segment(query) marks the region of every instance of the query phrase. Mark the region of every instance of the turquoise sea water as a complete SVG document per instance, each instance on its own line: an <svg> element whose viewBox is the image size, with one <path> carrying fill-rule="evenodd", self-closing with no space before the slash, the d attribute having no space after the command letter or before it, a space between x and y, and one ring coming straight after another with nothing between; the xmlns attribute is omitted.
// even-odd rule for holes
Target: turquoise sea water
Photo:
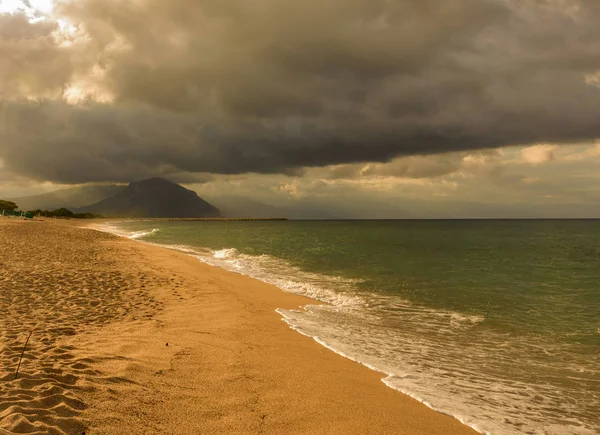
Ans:
<svg viewBox="0 0 600 435"><path fill-rule="evenodd" d="M205 262L272 283L285 290L323 301L299 310L278 310L289 325L335 351L382 372L383 382L420 400L435 409L452 415L482 432L494 434L600 434L600 221L335 221L193 222L126 221L110 224L108 229L121 235L182 250Z"/></svg>

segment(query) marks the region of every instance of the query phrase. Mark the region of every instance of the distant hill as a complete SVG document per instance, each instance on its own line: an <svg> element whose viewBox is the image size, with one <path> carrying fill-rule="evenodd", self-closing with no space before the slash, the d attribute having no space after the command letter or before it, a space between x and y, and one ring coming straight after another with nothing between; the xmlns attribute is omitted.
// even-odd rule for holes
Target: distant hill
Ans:
<svg viewBox="0 0 600 435"><path fill-rule="evenodd" d="M79 213L88 213L101 214L108 217L158 217L179 218L202 217L220 217L221 213L218 209L202 199L196 193L177 184L161 178L153 178L142 181L131 183L128 187L112 196L94 204L75 210Z"/></svg>
<svg viewBox="0 0 600 435"><path fill-rule="evenodd" d="M68 188L43 194L32 196L10 199L18 205L20 210L33 210L37 209L48 210L55 210L63 207L69 209L80 208L100 201L116 194L124 190L128 186L122 185L95 185L91 186L84 186Z"/></svg>

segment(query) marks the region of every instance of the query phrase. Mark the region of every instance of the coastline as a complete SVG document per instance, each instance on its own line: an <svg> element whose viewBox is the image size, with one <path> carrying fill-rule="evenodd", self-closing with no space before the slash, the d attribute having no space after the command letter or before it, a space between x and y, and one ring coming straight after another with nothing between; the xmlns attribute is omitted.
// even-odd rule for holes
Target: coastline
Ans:
<svg viewBox="0 0 600 435"><path fill-rule="evenodd" d="M205 264L183 253L99 232L92 240L115 256L120 266L135 277L124 290L141 313L113 319L99 327L89 327L78 333L61 338L61 346L69 346L75 359L88 361L90 374L78 373L76 393L87 406L78 417L92 434L133 433L383 433L408 434L477 434L454 418L435 412L423 404L384 385L381 374L330 351L313 340L290 329L275 309L296 309L313 301L307 298L287 293L271 285ZM97 232L76 228L72 222L17 223L18 226L37 225L36 231L52 228L64 238Z"/></svg>

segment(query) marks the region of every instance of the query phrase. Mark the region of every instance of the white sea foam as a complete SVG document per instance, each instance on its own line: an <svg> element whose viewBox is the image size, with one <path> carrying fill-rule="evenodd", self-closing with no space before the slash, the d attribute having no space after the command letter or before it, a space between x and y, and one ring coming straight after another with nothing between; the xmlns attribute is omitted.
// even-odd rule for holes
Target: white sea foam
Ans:
<svg viewBox="0 0 600 435"><path fill-rule="evenodd" d="M153 235L159 232L159 229L155 228L155 229L144 231L140 231L134 232L128 236L127 237L131 239L137 239Z"/></svg>
<svg viewBox="0 0 600 435"><path fill-rule="evenodd" d="M336 306L343 306L364 304L364 299L350 292L359 281L335 276L327 276L303 271L280 259L267 255L254 256L241 253L234 248L220 250L199 253L195 256L205 263L248 276L276 286L284 291L301 295Z"/></svg>
<svg viewBox="0 0 600 435"><path fill-rule="evenodd" d="M118 236L136 240L142 238L154 235L158 233L161 229L155 228L147 230L131 231L124 230L119 224L118 222L109 222L96 226L99 230L113 234Z"/></svg>

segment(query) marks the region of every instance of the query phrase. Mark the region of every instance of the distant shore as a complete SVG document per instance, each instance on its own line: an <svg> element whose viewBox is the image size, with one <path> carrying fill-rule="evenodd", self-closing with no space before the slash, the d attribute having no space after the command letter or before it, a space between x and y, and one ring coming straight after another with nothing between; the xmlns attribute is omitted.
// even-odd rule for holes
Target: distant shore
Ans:
<svg viewBox="0 0 600 435"><path fill-rule="evenodd" d="M1 368L0 433L22 432L108 434L150 433L339 434L476 434L461 423L383 385L380 374L329 351L311 339L289 329L274 310L278 308L293 309L314 301L287 293L259 281L212 267L184 254L76 226L82 221L47 221L34 225L26 221L4 220L0 222L0 236L9 255L3 256L0 280L11 286L11 293L0 294L0 308L5 315L5 329L0 332ZM18 380L14 379L14 366L29 332L33 331L25 353Z"/></svg>
<svg viewBox="0 0 600 435"><path fill-rule="evenodd" d="M222 218L212 217L214 218L209 217L201 218L203 217L195 218L141 218L122 218L125 219L146 220L159 221L287 221L288 218L279 217L259 218L230 217L220 217Z"/></svg>

